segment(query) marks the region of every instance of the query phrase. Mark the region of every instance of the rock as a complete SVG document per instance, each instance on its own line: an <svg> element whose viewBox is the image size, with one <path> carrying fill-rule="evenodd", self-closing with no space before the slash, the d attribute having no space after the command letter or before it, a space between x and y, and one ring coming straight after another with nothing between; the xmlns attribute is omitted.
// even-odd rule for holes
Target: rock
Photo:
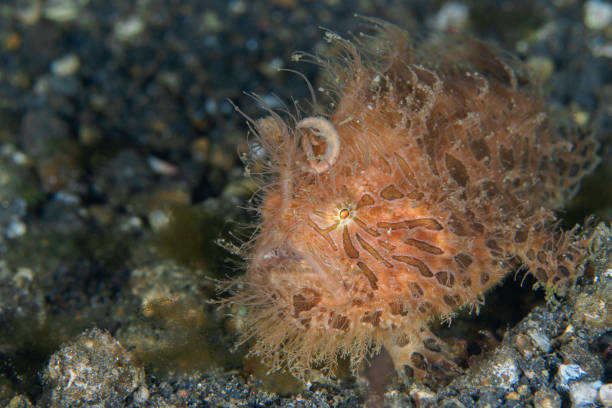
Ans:
<svg viewBox="0 0 612 408"><path fill-rule="evenodd" d="M513 385L517 383L519 379L520 371L515 362L513 356L508 356L507 358L500 361L496 361L491 367L490 372L492 374L488 380L491 385L505 389L510 389Z"/></svg>
<svg viewBox="0 0 612 408"><path fill-rule="evenodd" d="M164 160L158 158L154 156L148 156L147 161L152 171L157 174L162 175L170 176L177 175L180 171L177 166Z"/></svg>
<svg viewBox="0 0 612 408"><path fill-rule="evenodd" d="M544 82L548 80L554 71L554 62L550 58L543 56L532 56L526 61L526 65L540 82Z"/></svg>
<svg viewBox="0 0 612 408"><path fill-rule="evenodd" d="M569 383L578 379L588 374L578 365L574 364L564 364L559 367L557 377L557 383L560 389L565 390L569 390Z"/></svg>
<svg viewBox="0 0 612 408"><path fill-rule="evenodd" d="M48 19L58 23L65 23L70 22L76 19L80 12L80 5L74 0L48 0L43 10L44 16Z"/></svg>
<svg viewBox="0 0 612 408"><path fill-rule="evenodd" d="M185 330L202 326L206 318L199 300L205 297L198 282L202 279L202 272L184 268L169 262L160 264L154 267L144 267L133 270L130 280L130 285L135 296L141 299L141 311L145 317L159 316L163 319L168 319Z"/></svg>
<svg viewBox="0 0 612 408"><path fill-rule="evenodd" d="M43 377L46 385L44 391L52 406L74 406L87 407L110 406L121 406L137 389L140 396L146 387L144 383L144 369L136 365L132 355L125 349L108 333L98 329L93 329L83 333L72 343L64 346L57 352L51 356Z"/></svg>
<svg viewBox="0 0 612 408"><path fill-rule="evenodd" d="M117 22L114 30L115 36L119 41L124 42L128 42L133 40L143 33L145 27L145 23L138 15L123 21Z"/></svg>
<svg viewBox="0 0 612 408"><path fill-rule="evenodd" d="M33 406L29 400L28 399L28 398L22 395L15 395L5 407L6 408L33 408Z"/></svg>
<svg viewBox="0 0 612 408"><path fill-rule="evenodd" d="M580 336L579 331L570 342L562 346L560 350L560 354L564 363L569 364L578 365L580 370L587 374L580 373L579 377L581 381L600 379L604 372L603 364L600 358L592 353L589 348L589 342ZM570 382L579 378L569 378ZM598 297L597 293L592 295L593 298ZM587 328L586 323L582 328ZM584 376L589 378L581 378Z"/></svg>
<svg viewBox="0 0 612 408"><path fill-rule="evenodd" d="M217 33L223 30L224 26L222 21L216 12L212 10L207 10L202 17L203 30L208 33Z"/></svg>
<svg viewBox="0 0 612 408"><path fill-rule="evenodd" d="M6 237L10 239L20 237L24 235L27 231L27 225L20 220L14 220L8 224L6 229L4 233L5 233Z"/></svg>
<svg viewBox="0 0 612 408"><path fill-rule="evenodd" d="M101 131L97 128L93 126L85 124L79 128L78 138L80 143L85 146L93 146L100 142L103 138Z"/></svg>
<svg viewBox="0 0 612 408"><path fill-rule="evenodd" d="M598 390L600 389L602 385L601 381L594 381L592 382L580 382L570 385L570 391L569 393L573 408L589 407L594 404L598 394Z"/></svg>
<svg viewBox="0 0 612 408"><path fill-rule="evenodd" d="M534 408L561 408L561 396L553 390L546 388L544 388L537 391L534 396Z"/></svg>
<svg viewBox="0 0 612 408"><path fill-rule="evenodd" d="M612 407L612 383L608 383L601 386L598 393L598 397L599 401L603 404L604 407Z"/></svg>
<svg viewBox="0 0 612 408"><path fill-rule="evenodd" d="M431 24L436 30L446 32L462 32L467 28L469 21L469 9L464 3L451 1L444 4L437 14L432 18Z"/></svg>
<svg viewBox="0 0 612 408"><path fill-rule="evenodd" d="M153 210L148 214L148 218L149 224L154 231L159 231L167 227L170 222L170 218L167 212L160 210Z"/></svg>
<svg viewBox="0 0 612 408"><path fill-rule="evenodd" d="M81 64L79 57L75 54L69 54L59 58L52 62L51 67L52 73L58 76L64 76L71 75L75 74L78 70Z"/></svg>
<svg viewBox="0 0 612 408"><path fill-rule="evenodd" d="M550 339L544 334L540 332L535 330L532 330L528 332L529 336L534 343L542 352L547 353L549 352L551 347L550 344Z"/></svg>
<svg viewBox="0 0 612 408"><path fill-rule="evenodd" d="M433 403L435 400L435 394L430 391L419 386L414 385L410 391L410 395L415 402L420 405L425 405Z"/></svg>
<svg viewBox="0 0 612 408"><path fill-rule="evenodd" d="M612 24L612 3L598 0L590 0L585 3L584 8L584 22L587 27L594 30L604 29Z"/></svg>

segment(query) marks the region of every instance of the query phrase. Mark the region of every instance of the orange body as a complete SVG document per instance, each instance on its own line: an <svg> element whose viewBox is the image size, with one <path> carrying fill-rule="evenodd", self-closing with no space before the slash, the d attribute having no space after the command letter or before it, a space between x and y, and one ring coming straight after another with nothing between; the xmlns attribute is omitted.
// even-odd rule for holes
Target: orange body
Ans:
<svg viewBox="0 0 612 408"><path fill-rule="evenodd" d="M287 367L300 378L311 367L334 368L338 356L350 357L354 368L371 352L384 345L402 376L441 377L458 371L444 344L426 328L432 318L451 318L460 307L478 307L485 292L519 267L526 267L542 284L559 289L573 282L585 253L573 234L558 230L554 213L576 190L581 177L596 165L595 142L574 132L561 137L540 99L519 74L488 47L474 41L464 43L448 42L413 51L404 32L383 22L378 29L378 42L359 49L348 41L338 40L346 56L338 61L319 61L339 88L334 110L327 118L309 118L307 125L287 126L276 114L254 123L262 145L266 148L275 180L263 187L259 232L249 245L248 268L232 301L247 307L245 339L254 339L252 351L273 367Z"/></svg>

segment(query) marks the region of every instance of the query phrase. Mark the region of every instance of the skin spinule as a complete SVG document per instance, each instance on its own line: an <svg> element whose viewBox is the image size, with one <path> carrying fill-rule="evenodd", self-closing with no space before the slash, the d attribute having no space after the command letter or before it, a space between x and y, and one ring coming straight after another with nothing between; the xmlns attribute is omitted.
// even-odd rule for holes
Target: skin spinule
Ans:
<svg viewBox="0 0 612 408"><path fill-rule="evenodd" d="M518 63L504 60L495 48L474 40L441 38L413 47L406 32L382 21L368 19L374 34L354 43L327 32L330 41L342 50L334 60L299 54L322 66L337 96L328 115L318 114L286 123L277 113L250 123L267 155L260 165L268 166L261 191L260 220L255 237L244 245L247 261L246 274L230 284L234 295L227 301L245 308L243 341L251 341L251 352L273 368L286 368L302 380L313 367L332 374L339 357L349 358L355 370L366 357L385 347L402 377L437 381L460 372L448 347L427 328L434 318L450 320L462 307L478 309L486 292L519 268L527 269L541 284L562 294L580 273L586 252L575 230L560 231L554 212L576 193L581 179L597 165L597 142L549 112Z"/></svg>

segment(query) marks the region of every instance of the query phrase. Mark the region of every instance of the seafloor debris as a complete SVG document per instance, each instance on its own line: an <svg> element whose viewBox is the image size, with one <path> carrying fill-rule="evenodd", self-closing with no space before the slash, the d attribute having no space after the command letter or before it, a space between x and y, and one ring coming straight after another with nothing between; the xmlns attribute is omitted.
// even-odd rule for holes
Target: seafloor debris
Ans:
<svg viewBox="0 0 612 408"><path fill-rule="evenodd" d="M125 403L128 397L133 397L134 401L144 402L148 397L149 392L144 382L144 369L136 365L131 354L120 345L112 336L98 329L94 329L85 332L72 343L64 346L51 357L43 378L48 385L48 402L50 406L66 407L77 406L120 406Z"/></svg>

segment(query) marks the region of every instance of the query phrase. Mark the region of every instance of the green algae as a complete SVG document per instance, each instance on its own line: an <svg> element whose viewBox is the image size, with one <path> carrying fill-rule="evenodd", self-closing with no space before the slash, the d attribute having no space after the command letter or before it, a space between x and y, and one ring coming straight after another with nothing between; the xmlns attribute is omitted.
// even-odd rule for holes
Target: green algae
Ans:
<svg viewBox="0 0 612 408"><path fill-rule="evenodd" d="M205 207L185 204L176 204L169 207L169 222L167 226L161 229L153 236L152 241L162 257L173 259L179 264L189 268L203 268L209 271L213 270L215 265L219 265L226 258L227 253L215 243L225 225L225 221L219 215Z"/></svg>

